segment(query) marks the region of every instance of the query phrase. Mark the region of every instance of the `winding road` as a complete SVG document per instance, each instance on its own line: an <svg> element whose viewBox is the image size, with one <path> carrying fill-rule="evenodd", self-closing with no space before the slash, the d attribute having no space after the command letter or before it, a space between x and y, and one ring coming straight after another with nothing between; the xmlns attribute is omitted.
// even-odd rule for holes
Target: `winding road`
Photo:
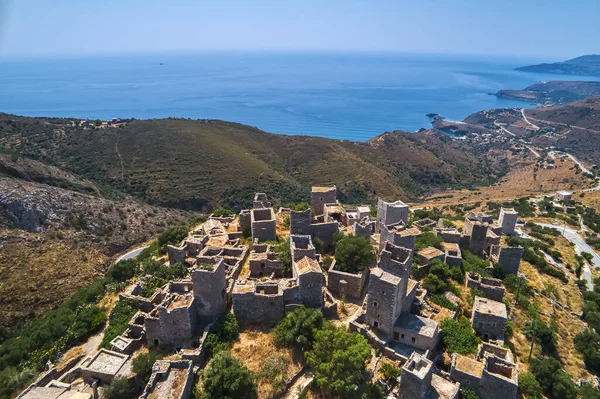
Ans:
<svg viewBox="0 0 600 399"><path fill-rule="evenodd" d="M600 257L585 241L582 237L580 237L577 231L565 226L558 226L550 224L540 223L535 223L543 227L549 227L561 231L561 234L570 241L575 244L577 254L584 252L592 253L593 257L591 263L595 268L600 268ZM585 261L582 274L582 279L586 280L588 290L593 290L594 286L593 283L593 279L589 265Z"/></svg>
<svg viewBox="0 0 600 399"><path fill-rule="evenodd" d="M132 250L123 255L122 255L114 262L116 263L121 262L119 261L130 259L135 257L141 253L144 249L148 248L148 246L144 246Z"/></svg>

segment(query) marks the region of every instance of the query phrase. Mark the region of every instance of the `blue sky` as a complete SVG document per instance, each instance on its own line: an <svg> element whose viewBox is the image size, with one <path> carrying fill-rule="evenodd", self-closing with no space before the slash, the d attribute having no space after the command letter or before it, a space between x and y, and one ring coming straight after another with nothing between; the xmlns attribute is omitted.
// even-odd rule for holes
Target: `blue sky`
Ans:
<svg viewBox="0 0 600 399"><path fill-rule="evenodd" d="M600 53L600 0L559 1L555 0L524 0L520 1L458 0L360 0L173 0L169 1L147 0L0 0L0 57L124 53L183 52L209 50L260 50L377 51L509 55L552 60L560 60L584 54Z"/></svg>

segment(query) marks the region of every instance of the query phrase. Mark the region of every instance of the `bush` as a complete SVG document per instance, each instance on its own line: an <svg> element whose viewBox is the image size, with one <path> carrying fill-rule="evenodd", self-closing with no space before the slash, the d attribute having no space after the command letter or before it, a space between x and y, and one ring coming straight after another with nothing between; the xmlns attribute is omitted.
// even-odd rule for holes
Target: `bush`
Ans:
<svg viewBox="0 0 600 399"><path fill-rule="evenodd" d="M129 384L127 378L120 376L116 376L108 385L104 386L101 398L104 399L122 399L135 397L130 391Z"/></svg>
<svg viewBox="0 0 600 399"><path fill-rule="evenodd" d="M434 295L428 299L430 300L430 301L448 309L453 310L453 311L457 309L457 305L450 301L449 299L442 295Z"/></svg>
<svg viewBox="0 0 600 399"><path fill-rule="evenodd" d="M531 322L526 322L523 328L523 332L528 339L534 339L536 343L540 344L542 346L542 350L546 353L553 353L555 350L555 343L556 339L554 331L538 318L534 318Z"/></svg>
<svg viewBox="0 0 600 399"><path fill-rule="evenodd" d="M401 374L402 370L388 363L383 363L379 370L384 376L386 380L396 380Z"/></svg>
<svg viewBox="0 0 600 399"><path fill-rule="evenodd" d="M137 304L128 299L124 299L118 301L110 313L109 318L109 326L105 329L103 338L99 347L108 349L111 341L123 333L126 329L130 320L138 310Z"/></svg>
<svg viewBox="0 0 600 399"><path fill-rule="evenodd" d="M189 225L180 225L178 226L174 226L167 229L162 233L159 236L157 241L159 249L159 253L162 254L166 253L166 249L167 245L173 245L178 244L187 237L189 230Z"/></svg>
<svg viewBox="0 0 600 399"><path fill-rule="evenodd" d="M415 251L420 251L425 248L430 247L434 247L438 249L442 249L441 243L443 241L441 237L437 236L434 232L426 231L421 234L415 241Z"/></svg>
<svg viewBox="0 0 600 399"><path fill-rule="evenodd" d="M352 235L348 235L341 239L337 242L334 255L336 262L336 270L351 273L359 273L366 267L375 261L376 257L369 239Z"/></svg>
<svg viewBox="0 0 600 399"><path fill-rule="evenodd" d="M441 278L434 274L429 274L422 280L422 285L424 289L433 294L440 294L446 291L447 286L446 282L441 279Z"/></svg>
<svg viewBox="0 0 600 399"><path fill-rule="evenodd" d="M281 261L282 269L282 273L285 275L291 275L292 271L291 245L289 238L279 244L271 246L271 251L278 253L279 260Z"/></svg>
<svg viewBox="0 0 600 399"><path fill-rule="evenodd" d="M134 259L126 259L128 260L123 260L113 265L108 271L109 277L115 281L121 282L126 281L134 277L139 271L139 263Z"/></svg>
<svg viewBox="0 0 600 399"><path fill-rule="evenodd" d="M226 352L219 352L211 361L204 372L203 381L203 398L208 399L234 398L249 399L258 398L254 375L236 359Z"/></svg>
<svg viewBox="0 0 600 399"><path fill-rule="evenodd" d="M324 319L322 312L318 309L314 309L305 307L301 307L287 314L284 319L279 322L273 331L273 335L276 345L287 347L296 347L305 352L311 348L315 338L316 331L323 327Z"/></svg>
<svg viewBox="0 0 600 399"><path fill-rule="evenodd" d="M213 212L212 216L217 217L225 217L234 216L235 214L235 212L229 209L225 208L219 208Z"/></svg>
<svg viewBox="0 0 600 399"><path fill-rule="evenodd" d="M547 396L552 399L575 398L578 390L571 378L563 369L560 362L556 359L549 357L542 359L533 358L530 363L529 371L533 374Z"/></svg>
<svg viewBox="0 0 600 399"><path fill-rule="evenodd" d="M458 321L450 318L443 319L440 324L443 343L449 353L470 354L476 352L480 341L476 336L474 331L471 327L469 320L462 316Z"/></svg>
<svg viewBox="0 0 600 399"><path fill-rule="evenodd" d="M592 370L597 373L600 371L600 335L599 333L586 329L575 336L574 341L576 350L582 354L587 368Z"/></svg>
<svg viewBox="0 0 600 399"><path fill-rule="evenodd" d="M266 381L271 387L271 391L269 397L275 396L281 394L285 391L288 375L289 359L280 353L275 353L262 362L260 371L257 377L262 381Z"/></svg>
<svg viewBox="0 0 600 399"><path fill-rule="evenodd" d="M519 373L518 381L519 391L528 399L541 399L543 391L541 386L533 374L529 372Z"/></svg>
<svg viewBox="0 0 600 399"><path fill-rule="evenodd" d="M239 325L234 313L228 312L218 317L210 329L206 339L205 346L208 357L212 356L223 349L227 347L229 343L235 340L239 335Z"/></svg>
<svg viewBox="0 0 600 399"><path fill-rule="evenodd" d="M366 364L371 357L371 348L366 339L358 333L349 333L344 329L333 325L326 322L321 330L317 330L312 348L306 355L307 364L315 370L314 384L328 394L335 397L347 397L352 395L356 387L364 383L363 372Z"/></svg>

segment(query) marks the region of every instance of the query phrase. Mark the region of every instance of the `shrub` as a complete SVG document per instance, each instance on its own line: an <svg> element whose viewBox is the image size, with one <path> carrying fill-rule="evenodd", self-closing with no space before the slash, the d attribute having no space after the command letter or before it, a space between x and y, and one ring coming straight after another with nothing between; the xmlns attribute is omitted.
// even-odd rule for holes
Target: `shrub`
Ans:
<svg viewBox="0 0 600 399"><path fill-rule="evenodd" d="M133 359L132 366L138 386L143 387L146 385L152 373L152 368L156 360L162 359L160 355L155 353L142 353Z"/></svg>
<svg viewBox="0 0 600 399"><path fill-rule="evenodd" d="M600 371L600 335L599 333L586 329L575 336L574 341L576 350L581 353L588 368L596 372Z"/></svg>
<svg viewBox="0 0 600 399"><path fill-rule="evenodd" d="M519 373L518 382L519 387L519 391L528 399L541 399L543 391L541 386L533 374L529 372Z"/></svg>
<svg viewBox="0 0 600 399"><path fill-rule="evenodd" d="M415 241L415 251L420 251L425 248L430 247L434 247L442 250L441 242L443 241L441 237L437 236L434 232L426 231L421 234Z"/></svg>
<svg viewBox="0 0 600 399"><path fill-rule="evenodd" d="M213 216L216 217L226 217L235 215L235 212L229 209L225 208L219 208L213 212Z"/></svg>
<svg viewBox="0 0 600 399"><path fill-rule="evenodd" d="M371 349L366 339L358 333L349 333L345 329L326 323L315 335L315 340L311 350L306 355L307 364L315 370L315 385L328 394L335 397L347 397L353 394L355 387L360 386L364 381L363 372L366 364L371 357Z"/></svg>
<svg viewBox="0 0 600 399"><path fill-rule="evenodd" d="M183 239L187 237L189 230L189 225L180 225L178 226L174 226L167 229L162 233L159 236L157 241L159 249L159 253L162 254L166 253L166 249L167 245L179 244Z"/></svg>
<svg viewBox="0 0 600 399"><path fill-rule="evenodd" d="M223 349L226 348L229 343L237 339L239 332L239 325L234 313L228 312L218 317L211 327L205 342L205 346L208 356L212 356Z"/></svg>
<svg viewBox="0 0 600 399"><path fill-rule="evenodd" d="M117 376L107 385L103 389L101 399L123 399L135 397L131 394L129 384L127 378L121 376Z"/></svg>
<svg viewBox="0 0 600 399"><path fill-rule="evenodd" d="M429 298L431 302L435 303L441 306L454 311L455 310L457 309L457 305L450 301L449 299L442 295L433 295L433 296Z"/></svg>
<svg viewBox="0 0 600 399"><path fill-rule="evenodd" d="M102 348L109 348L110 341L123 333L126 329L129 322L138 310L137 305L132 301L128 299L124 299L118 301L110 313L109 318L109 326L105 329L103 338L99 347Z"/></svg>
<svg viewBox="0 0 600 399"><path fill-rule="evenodd" d="M254 375L236 359L226 352L220 352L214 356L204 372L203 381L203 396L205 399L230 398L253 399L258 397L256 387Z"/></svg>
<svg viewBox="0 0 600 399"><path fill-rule="evenodd" d="M128 260L123 260L115 264L108 270L108 274L111 279L121 282L126 281L130 279L136 275L139 271L139 263L134 259L126 259Z"/></svg>
<svg viewBox="0 0 600 399"><path fill-rule="evenodd" d="M336 260L336 269L344 272L353 273L361 272L367 266L375 261L376 257L369 239L352 235L348 235L341 239L337 242L334 255Z"/></svg>
<svg viewBox="0 0 600 399"><path fill-rule="evenodd" d="M462 316L458 321L450 318L445 319L440 322L443 343L449 353L453 353L466 354L475 353L479 344L479 340L476 336L474 331L471 327L469 320Z"/></svg>
<svg viewBox="0 0 600 399"><path fill-rule="evenodd" d="M576 397L577 393L577 388L571 379L571 378L563 369L560 362L556 359L551 357L547 357L543 359L533 358L530 363L529 371L533 374L547 396L552 399Z"/></svg>
<svg viewBox="0 0 600 399"><path fill-rule="evenodd" d="M383 363L379 370L384 376L386 380L394 380L398 378L401 374L402 370L399 368L392 365L388 363Z"/></svg>
<svg viewBox="0 0 600 399"><path fill-rule="evenodd" d="M446 291L447 285L441 278L434 274L428 274L422 282L423 287L429 292L433 294L440 294Z"/></svg>
<svg viewBox="0 0 600 399"><path fill-rule="evenodd" d="M287 314L284 319L279 322L273 331L274 342L279 346L292 347L296 347L304 352L311 348L315 338L316 331L322 327L324 322L324 318L322 312L318 309L314 309L305 307L301 307Z"/></svg>

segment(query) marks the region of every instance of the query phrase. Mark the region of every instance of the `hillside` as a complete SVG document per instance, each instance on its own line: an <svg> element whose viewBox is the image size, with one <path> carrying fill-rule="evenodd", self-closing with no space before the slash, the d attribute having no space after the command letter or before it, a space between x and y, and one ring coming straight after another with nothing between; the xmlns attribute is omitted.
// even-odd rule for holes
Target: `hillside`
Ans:
<svg viewBox="0 0 600 399"><path fill-rule="evenodd" d="M0 326L15 326L14 322L40 315L59 302L69 297L77 290L101 276L115 255L134 245L147 240L162 231L166 226L189 221L191 215L181 211L149 206L130 199L112 200L46 184L0 175L0 295L3 305L0 309ZM57 168L45 166L40 162L16 158L7 162L4 157L0 157L0 170L8 170L7 163L24 172L33 166L40 175L54 175L65 186L68 180L76 187L86 188L94 192L99 191L95 186ZM36 176L33 170L29 170L30 176ZM83 186L76 186L78 180Z"/></svg>
<svg viewBox="0 0 600 399"><path fill-rule="evenodd" d="M121 127L100 129L73 127L64 119L31 118L0 115L0 148L43 161L75 173L105 187L111 187L153 204L189 209L208 210L222 204L237 210L247 205L253 191L271 192L274 198L283 202L304 200L308 198L308 188L314 184L337 184L341 191L340 196L344 202L365 202L379 196L393 198L414 198L426 191L453 186L468 186L494 179L500 172L489 166L485 158L477 155L481 149L451 140L439 133L430 131L417 134L398 132L384 134L365 143L335 140L316 137L273 135L245 125L214 120L197 121L178 119L132 121Z"/></svg>
<svg viewBox="0 0 600 399"><path fill-rule="evenodd" d="M503 98L515 99L543 105L553 105L562 104L586 98L591 96L600 95L600 82L574 81L544 81L529 86L523 90L501 90L496 93L496 96Z"/></svg>
<svg viewBox="0 0 600 399"><path fill-rule="evenodd" d="M561 62L549 63L545 63L520 67L516 68L516 70L528 72L559 74L571 75L594 76L600 76L600 55L594 55L586 55Z"/></svg>

